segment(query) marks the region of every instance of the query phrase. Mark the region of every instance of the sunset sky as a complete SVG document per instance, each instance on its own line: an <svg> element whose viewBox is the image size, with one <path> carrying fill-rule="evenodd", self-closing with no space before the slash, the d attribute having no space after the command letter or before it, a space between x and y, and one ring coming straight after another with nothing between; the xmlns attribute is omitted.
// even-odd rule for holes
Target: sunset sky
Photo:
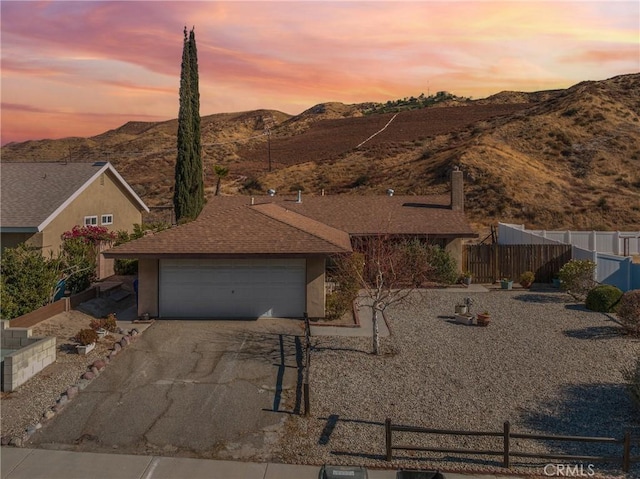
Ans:
<svg viewBox="0 0 640 479"><path fill-rule="evenodd" d="M177 117L180 67L184 26L195 27L200 73L201 115L266 108L296 114L325 101L352 103L389 100L444 90L459 95L481 98L503 90L533 91L568 87L584 80L602 80L616 75L640 72L640 1L489 1L286 1L176 2L168 1L1 1L1 142L95 135L130 121L161 121Z"/></svg>

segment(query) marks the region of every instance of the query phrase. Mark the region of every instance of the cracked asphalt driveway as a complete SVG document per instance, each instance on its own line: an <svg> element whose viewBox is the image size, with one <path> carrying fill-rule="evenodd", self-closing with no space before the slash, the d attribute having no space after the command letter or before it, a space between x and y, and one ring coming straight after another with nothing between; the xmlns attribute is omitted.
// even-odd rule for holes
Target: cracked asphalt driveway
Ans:
<svg viewBox="0 0 640 479"><path fill-rule="evenodd" d="M107 452L268 461L273 458L273 445L288 413L300 412L303 356L302 323L294 320L261 319L257 321L159 321L145 331L138 340L121 352L95 380L38 432L32 436L30 443L37 447L84 451Z"/></svg>

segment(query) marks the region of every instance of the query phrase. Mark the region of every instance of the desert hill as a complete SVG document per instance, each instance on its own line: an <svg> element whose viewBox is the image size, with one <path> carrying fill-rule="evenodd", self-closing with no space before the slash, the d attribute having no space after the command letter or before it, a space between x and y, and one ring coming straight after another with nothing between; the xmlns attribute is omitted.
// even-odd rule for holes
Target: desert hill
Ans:
<svg viewBox="0 0 640 479"><path fill-rule="evenodd" d="M399 194L446 193L448 173L455 164L466 172L467 213L480 229L498 221L521 223L534 228L633 229L640 228L640 73L594 82L583 82L565 90L534 92L502 92L482 100L450 101L434 107L374 114L376 103L349 105L334 102L317 105L296 116L271 110L209 115L201 118L206 185L210 193L216 181L213 165L224 165L231 171L223 183L223 194L260 193L272 188L284 195L301 189L306 194L319 194L323 188L327 194L382 194L391 187ZM150 206L171 205L177 120L156 123L134 122L90 138L32 141L7 145L1 149L2 161L111 161Z"/></svg>

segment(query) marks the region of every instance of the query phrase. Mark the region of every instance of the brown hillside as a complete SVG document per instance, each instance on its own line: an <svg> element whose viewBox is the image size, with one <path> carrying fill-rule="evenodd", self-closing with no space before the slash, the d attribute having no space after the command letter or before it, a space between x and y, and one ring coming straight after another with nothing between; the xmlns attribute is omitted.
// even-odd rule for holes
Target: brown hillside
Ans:
<svg viewBox="0 0 640 479"><path fill-rule="evenodd" d="M223 184L223 194L238 194L275 188L280 195L302 189L307 194L367 193L382 194L388 187L403 195L448 192L448 175L453 165L460 165L466 173L467 212L480 229L495 221L517 222L540 228L578 228L639 229L640 221L640 75L634 73L598 82L583 82L569 89L530 93L503 92L482 100L461 102L457 105L400 112L390 123L394 114L364 115L372 104L348 105L333 103L320 104L296 116L270 110L212 115L201 118L206 182L209 193L215 183L214 163L230 167L230 174ZM150 206L171 204L177 123L176 119L160 123L131 122L92 138L33 141L2 147L2 161L111 161ZM269 151L274 171L267 172Z"/></svg>

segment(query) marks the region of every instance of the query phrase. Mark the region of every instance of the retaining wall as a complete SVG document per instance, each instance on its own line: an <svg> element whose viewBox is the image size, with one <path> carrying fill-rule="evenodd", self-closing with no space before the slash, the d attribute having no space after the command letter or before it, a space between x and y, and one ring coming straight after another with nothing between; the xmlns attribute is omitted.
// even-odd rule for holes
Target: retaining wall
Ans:
<svg viewBox="0 0 640 479"><path fill-rule="evenodd" d="M2 391L12 391L56 360L56 337L31 337L31 328L9 328L9 321L2 321L1 349L15 349L16 351L4 357L1 371L2 375L1 381Z"/></svg>

